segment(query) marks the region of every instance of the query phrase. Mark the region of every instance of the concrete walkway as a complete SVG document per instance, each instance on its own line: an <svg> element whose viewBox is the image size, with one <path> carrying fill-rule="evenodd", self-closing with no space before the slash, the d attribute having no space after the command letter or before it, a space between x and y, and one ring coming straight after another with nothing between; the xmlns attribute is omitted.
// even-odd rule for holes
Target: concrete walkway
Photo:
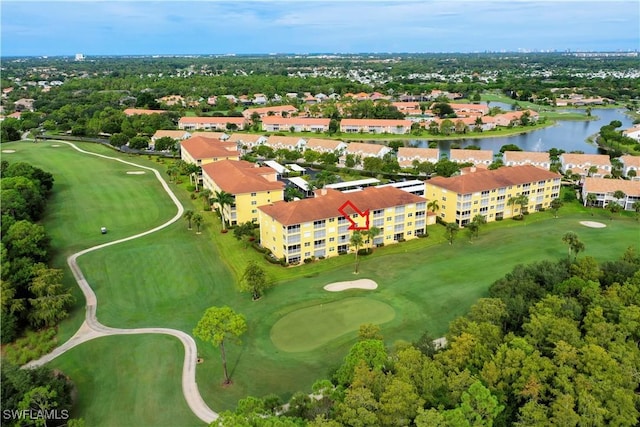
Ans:
<svg viewBox="0 0 640 427"><path fill-rule="evenodd" d="M96 318L97 304L97 297L84 276L77 264L77 258L87 253L141 237L158 231L181 219L184 211L183 206L168 185L159 172L155 169L112 157L83 150L71 142L59 141L82 153L120 162L132 166L153 172L179 211L173 218L161 225L150 230L125 238L95 246L76 253L68 257L67 262L86 300L86 307L85 320L77 332L69 340L46 355L25 365L25 368L42 366L72 348L87 341L104 336L146 334L162 334L174 336L182 342L185 350L185 356L182 374L182 387L184 396L193 413L204 422L209 424L219 418L219 414L209 408L200 395L196 380L197 347L193 338L183 331L166 328L139 328L131 329L111 328L100 323Z"/></svg>

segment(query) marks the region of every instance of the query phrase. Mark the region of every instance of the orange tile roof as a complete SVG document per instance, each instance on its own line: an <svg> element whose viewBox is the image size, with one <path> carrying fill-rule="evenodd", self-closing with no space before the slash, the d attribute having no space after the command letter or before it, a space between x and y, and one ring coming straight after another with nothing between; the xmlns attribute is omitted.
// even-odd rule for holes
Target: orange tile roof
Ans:
<svg viewBox="0 0 640 427"><path fill-rule="evenodd" d="M270 106L266 107L254 108L247 109L242 112L245 117L250 117L253 113L257 113L261 115L270 112L278 113L279 112L295 112L299 110L296 107L291 105L283 105L279 106Z"/></svg>
<svg viewBox="0 0 640 427"><path fill-rule="evenodd" d="M623 191L628 196L640 197L640 181L634 181L615 179L598 178L588 177L584 180L583 188L586 193L613 193L619 190Z"/></svg>
<svg viewBox="0 0 640 427"><path fill-rule="evenodd" d="M224 132L204 131L190 131L191 135L195 137L196 136L200 136L205 138L222 139L222 137L226 135Z"/></svg>
<svg viewBox="0 0 640 427"><path fill-rule="evenodd" d="M302 138L293 136L286 136L272 135L267 138L266 145L273 146L278 145L297 146L300 142Z"/></svg>
<svg viewBox="0 0 640 427"><path fill-rule="evenodd" d="M545 152L519 151L505 151L503 154L503 159L506 163L506 161L522 162L528 161L540 163L550 163L550 157L549 153Z"/></svg>
<svg viewBox="0 0 640 427"><path fill-rule="evenodd" d="M249 143L256 142L258 139L263 138L263 135L251 134L234 133L228 138L227 142L242 142Z"/></svg>
<svg viewBox="0 0 640 427"><path fill-rule="evenodd" d="M258 167L254 164L246 161L223 160L221 161L207 164L202 167L203 174L208 176L224 191L235 195L255 192L275 190L282 190L285 185L281 182L276 180L276 173L271 167Z"/></svg>
<svg viewBox="0 0 640 427"><path fill-rule="evenodd" d="M306 148L313 150L317 148L321 148L327 150L336 150L340 144L344 144L342 141L338 140L325 139L317 138L310 138L306 143Z"/></svg>
<svg viewBox="0 0 640 427"><path fill-rule="evenodd" d="M262 123L267 125L272 124L295 125L316 125L329 126L330 120L329 118L302 118L300 117L284 118L276 116L269 116L262 118Z"/></svg>
<svg viewBox="0 0 640 427"><path fill-rule="evenodd" d="M398 150L397 157L400 158L415 158L413 157L424 159L439 159L439 150L435 148L422 148L404 147L400 147Z"/></svg>
<svg viewBox="0 0 640 427"><path fill-rule="evenodd" d="M229 117L223 116L225 117L182 117L178 120L180 124L222 124L231 123L235 124L240 125L244 124L246 120L244 117Z"/></svg>
<svg viewBox="0 0 640 427"><path fill-rule="evenodd" d="M361 191L346 193L331 189L323 190L326 194L313 198L290 202L280 201L272 204L259 207L262 211L283 225L290 225L330 218L342 216L338 210L345 202L351 201L360 211L381 209L415 203L426 202L426 199L398 189L393 187L368 187ZM350 209L346 210L350 213L356 213Z"/></svg>
<svg viewBox="0 0 640 427"><path fill-rule="evenodd" d="M426 181L426 185L432 185L462 194L474 193L499 188L551 179L560 179L560 175L538 167L530 165L525 165L521 166L504 167L491 171L487 170L480 173L471 173L447 178L445 177L436 177Z"/></svg>
<svg viewBox="0 0 640 427"><path fill-rule="evenodd" d="M409 120L382 119L381 119L342 119L339 126L372 126L393 127L398 126L411 127L412 122Z"/></svg>
<svg viewBox="0 0 640 427"><path fill-rule="evenodd" d="M217 139L199 136L195 136L181 142L182 149L187 151L194 159L200 159L221 157L236 156L240 154L237 151L237 145L233 143L224 142Z"/></svg>
<svg viewBox="0 0 640 427"><path fill-rule="evenodd" d="M171 137L169 138L179 139L183 138L185 135L189 135L190 133L184 130L158 130L154 133L153 138Z"/></svg>
<svg viewBox="0 0 640 427"><path fill-rule="evenodd" d="M379 154L382 150L390 151L389 147L380 144L366 143L362 143L355 142L347 144L346 152L354 154L360 153L373 154Z"/></svg>
<svg viewBox="0 0 640 427"><path fill-rule="evenodd" d="M469 159L473 159L477 161L492 161L494 156L493 151L489 150L480 150L458 149L450 149L450 160L455 161L466 161Z"/></svg>
<svg viewBox="0 0 640 427"><path fill-rule="evenodd" d="M634 166L638 168L640 168L640 156L622 155L619 159L623 164L626 167Z"/></svg>
<svg viewBox="0 0 640 427"><path fill-rule="evenodd" d="M611 165L609 156L602 154L590 154L568 153L564 153L560 155L561 162L564 164L569 164L583 165L587 164L594 165Z"/></svg>

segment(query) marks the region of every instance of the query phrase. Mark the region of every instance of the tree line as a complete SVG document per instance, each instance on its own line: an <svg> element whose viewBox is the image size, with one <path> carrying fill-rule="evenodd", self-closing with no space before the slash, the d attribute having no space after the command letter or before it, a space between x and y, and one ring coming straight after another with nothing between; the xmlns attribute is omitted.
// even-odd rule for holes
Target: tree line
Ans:
<svg viewBox="0 0 640 427"><path fill-rule="evenodd" d="M68 315L67 311L73 302L71 292L62 283L62 270L50 268L48 264L50 257L50 239L43 226L38 223L46 207L46 201L53 187L54 179L51 174L24 162L12 163L2 159L1 172L1 193L0 198L2 219L0 248L2 261L1 268L1 285L2 299L0 308L1 316L1 342L4 344L12 341L29 328L35 330L53 326Z"/></svg>

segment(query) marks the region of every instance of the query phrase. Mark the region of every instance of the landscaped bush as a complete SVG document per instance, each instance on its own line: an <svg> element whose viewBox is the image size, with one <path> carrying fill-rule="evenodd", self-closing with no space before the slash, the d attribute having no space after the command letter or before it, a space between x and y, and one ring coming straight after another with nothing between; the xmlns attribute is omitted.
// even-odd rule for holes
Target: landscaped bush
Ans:
<svg viewBox="0 0 640 427"><path fill-rule="evenodd" d="M501 221L505 218L501 217L496 217L495 220L497 221Z"/></svg>
<svg viewBox="0 0 640 427"><path fill-rule="evenodd" d="M190 192L194 192L196 188L195 185L187 185L186 188L186 190Z"/></svg>
<svg viewBox="0 0 640 427"><path fill-rule="evenodd" d="M273 264L281 264L281 260L278 259L273 257L271 254L265 254L264 257L267 261Z"/></svg>
<svg viewBox="0 0 640 427"><path fill-rule="evenodd" d="M358 250L358 255L364 256L369 255L372 253L372 249L370 248L363 248Z"/></svg>
<svg viewBox="0 0 640 427"><path fill-rule="evenodd" d="M14 343L6 346L5 351L5 356L8 361L17 365L22 365L32 360L37 359L53 350L56 346L56 342L55 338L56 332L54 328L36 332L32 331L28 331L25 337L17 339Z"/></svg>
<svg viewBox="0 0 640 427"><path fill-rule="evenodd" d="M312 262L314 261L310 258L306 258L302 261L306 264L308 264Z"/></svg>

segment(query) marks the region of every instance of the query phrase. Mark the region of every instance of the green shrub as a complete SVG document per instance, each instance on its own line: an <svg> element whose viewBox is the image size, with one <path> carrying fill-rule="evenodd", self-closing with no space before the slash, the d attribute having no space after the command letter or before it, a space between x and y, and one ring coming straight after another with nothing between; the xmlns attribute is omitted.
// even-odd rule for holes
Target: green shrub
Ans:
<svg viewBox="0 0 640 427"><path fill-rule="evenodd" d="M186 190L190 192L194 192L196 188L195 185L187 185L186 188Z"/></svg>
<svg viewBox="0 0 640 427"><path fill-rule="evenodd" d="M55 337L56 333L55 328L51 328L40 331L28 331L24 337L18 339L12 344L6 346L5 355L8 361L17 365L22 365L32 360L34 360L52 351L56 346L56 341Z"/></svg>

